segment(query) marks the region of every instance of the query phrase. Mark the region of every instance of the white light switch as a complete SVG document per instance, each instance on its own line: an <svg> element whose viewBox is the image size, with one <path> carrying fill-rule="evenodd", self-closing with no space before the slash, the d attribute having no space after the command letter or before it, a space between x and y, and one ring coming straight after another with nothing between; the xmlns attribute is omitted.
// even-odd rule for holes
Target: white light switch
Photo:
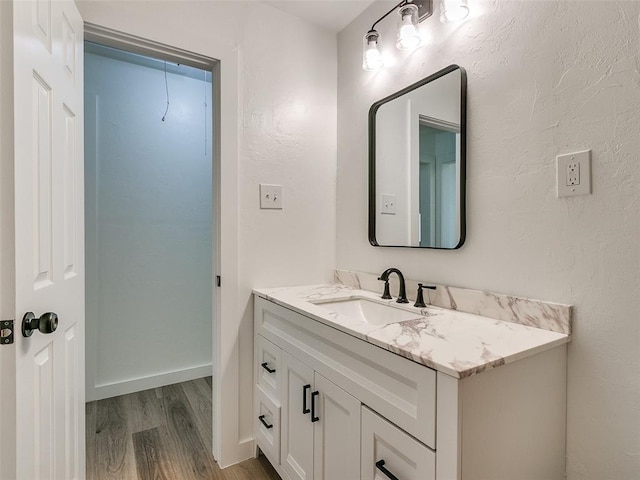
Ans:
<svg viewBox="0 0 640 480"><path fill-rule="evenodd" d="M260 184L260 209L283 209L283 202L282 185Z"/></svg>
<svg viewBox="0 0 640 480"><path fill-rule="evenodd" d="M394 215L396 214L396 195L392 194L381 194L381 214L385 214Z"/></svg>
<svg viewBox="0 0 640 480"><path fill-rule="evenodd" d="M557 198L591 194L591 150L587 150L579 152L557 156L556 161L556 172L557 194Z"/></svg>

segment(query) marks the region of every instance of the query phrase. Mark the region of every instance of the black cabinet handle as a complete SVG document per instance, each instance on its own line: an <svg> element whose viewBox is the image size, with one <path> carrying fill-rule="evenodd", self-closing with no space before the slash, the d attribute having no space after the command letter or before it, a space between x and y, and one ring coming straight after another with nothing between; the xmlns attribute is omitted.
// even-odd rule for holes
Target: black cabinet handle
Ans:
<svg viewBox="0 0 640 480"><path fill-rule="evenodd" d="M311 384L308 384L303 386L303 414L307 414L311 411L307 406L307 391L311 388Z"/></svg>
<svg viewBox="0 0 640 480"><path fill-rule="evenodd" d="M272 374L276 372L276 369L272 369L268 367L268 363L266 362L265 362L260 365L269 373Z"/></svg>
<svg viewBox="0 0 640 480"><path fill-rule="evenodd" d="M311 423L319 421L319 417L316 416L315 408L316 406L315 400L319 395L319 391L316 391L311 393Z"/></svg>
<svg viewBox="0 0 640 480"><path fill-rule="evenodd" d="M272 428L273 426L272 424L268 424L265 420L265 415L260 415L258 418L263 425L268 429Z"/></svg>
<svg viewBox="0 0 640 480"><path fill-rule="evenodd" d="M385 460L379 460L375 465L377 469L378 469L391 480L399 480L398 477L397 477L384 467L385 463Z"/></svg>

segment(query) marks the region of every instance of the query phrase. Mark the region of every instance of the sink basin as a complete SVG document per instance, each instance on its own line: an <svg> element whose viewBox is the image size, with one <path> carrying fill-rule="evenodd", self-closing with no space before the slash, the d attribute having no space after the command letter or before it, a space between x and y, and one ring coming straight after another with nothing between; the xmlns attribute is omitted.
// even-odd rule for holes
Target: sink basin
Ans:
<svg viewBox="0 0 640 480"><path fill-rule="evenodd" d="M365 299L350 299L331 301L316 304L317 306L342 315L349 317L353 320L372 325L380 326L412 319L419 318L418 314L389 306Z"/></svg>

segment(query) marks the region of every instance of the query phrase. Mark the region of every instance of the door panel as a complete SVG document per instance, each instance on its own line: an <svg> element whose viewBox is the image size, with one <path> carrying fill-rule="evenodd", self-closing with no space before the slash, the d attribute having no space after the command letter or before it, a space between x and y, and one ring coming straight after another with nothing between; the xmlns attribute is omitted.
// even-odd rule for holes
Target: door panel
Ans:
<svg viewBox="0 0 640 480"><path fill-rule="evenodd" d="M76 275L77 259L77 241L78 237L77 218L78 213L77 204L77 181L75 177L78 167L78 158L76 150L76 146L78 142L77 135L76 115L72 112L70 108L65 105L63 107L64 122L63 151L63 174L61 187L64 194L64 260L63 264L64 270L64 278L69 279Z"/></svg>
<svg viewBox="0 0 640 480"><path fill-rule="evenodd" d="M15 241L16 295L16 472L19 479L49 479L70 480L84 478L85 449L84 444L84 244L83 199L83 22L73 1L34 0L13 2L14 49ZM58 314L58 329L45 335L37 330L26 339L19 332L23 315L30 310L38 317L47 311Z"/></svg>
<svg viewBox="0 0 640 480"><path fill-rule="evenodd" d="M314 425L314 480L360 480L360 414L361 402L316 372L315 377L315 387L320 394L315 406L316 415L319 419Z"/></svg>
<svg viewBox="0 0 640 480"><path fill-rule="evenodd" d="M310 413L303 413L304 401L303 394L306 398L306 406L310 410L311 400L311 395L314 385L313 370L284 351L282 352L283 386L281 428L281 463L283 468L292 480L313 480L313 425ZM305 389L305 385L311 386Z"/></svg>
<svg viewBox="0 0 640 480"><path fill-rule="evenodd" d="M36 196L35 200L36 204L33 213L35 231L33 235L35 259L34 264L34 290L53 284L52 229L52 154L51 150L52 138L52 94L51 87L34 70L32 81L32 101L30 110L33 129L31 145L34 174L32 189Z"/></svg>

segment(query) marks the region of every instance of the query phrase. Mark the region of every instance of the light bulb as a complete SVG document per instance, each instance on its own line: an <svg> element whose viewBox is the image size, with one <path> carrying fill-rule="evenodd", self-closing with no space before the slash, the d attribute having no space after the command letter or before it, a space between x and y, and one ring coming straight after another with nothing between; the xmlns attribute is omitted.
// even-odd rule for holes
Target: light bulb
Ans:
<svg viewBox="0 0 640 480"><path fill-rule="evenodd" d="M416 5L412 4L408 4L398 10L400 18L398 28L397 42L396 44L397 48L405 50L409 49L413 49L419 46L421 42L421 38L418 31L418 9Z"/></svg>
<svg viewBox="0 0 640 480"><path fill-rule="evenodd" d="M377 31L371 30L364 36L363 43L363 69L367 71L373 71L378 70L383 67L383 63L381 53L378 47L378 41L380 36Z"/></svg>
<svg viewBox="0 0 640 480"><path fill-rule="evenodd" d="M469 9L468 5L467 0L442 0L441 7L440 21L444 23L447 22L454 22L461 21L469 15Z"/></svg>

